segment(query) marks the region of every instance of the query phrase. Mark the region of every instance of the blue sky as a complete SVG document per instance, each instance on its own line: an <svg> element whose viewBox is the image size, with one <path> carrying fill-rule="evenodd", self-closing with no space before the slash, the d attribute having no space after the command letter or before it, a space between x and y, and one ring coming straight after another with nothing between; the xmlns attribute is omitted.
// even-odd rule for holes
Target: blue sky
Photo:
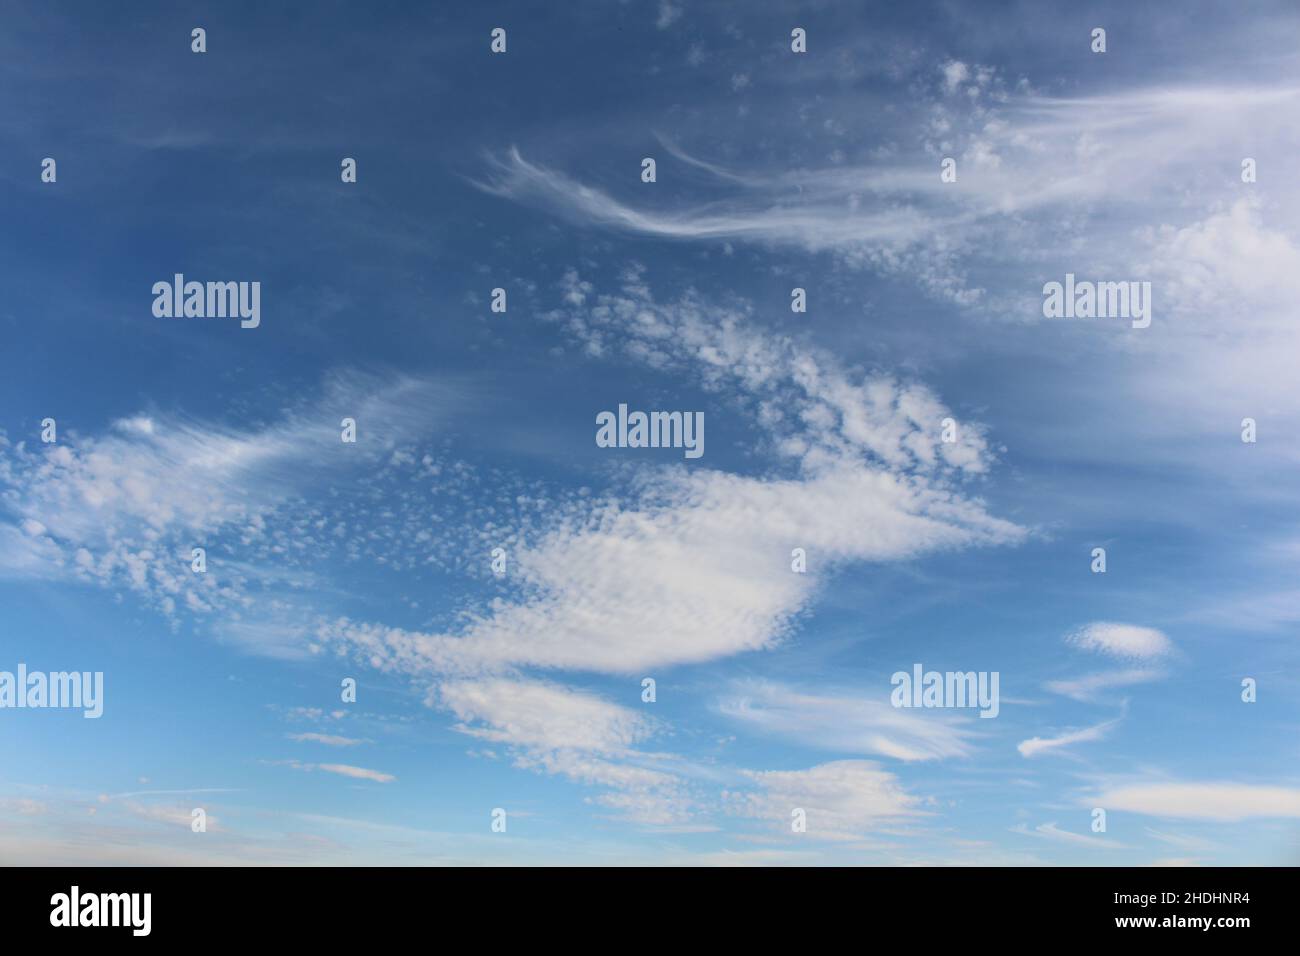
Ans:
<svg viewBox="0 0 1300 956"><path fill-rule="evenodd" d="M0 861L25 863L1292 864L1300 860L1300 589L1295 302L1300 294L1298 12L1291 6L658 3L564 5L146 4L4 4L0 54L0 187L3 191L0 412L0 670L103 671L104 716L88 721L76 710L0 710ZM1042 288L1065 277L1152 283L1152 321L1043 318ZM260 281L262 322L153 316L151 287L179 272L196 281ZM704 413L706 450L597 448L595 415L619 407ZM999 673L1000 711L893 708L890 675L913 669ZM207 573L190 571L191 548L207 549ZM357 420L357 443L339 441L342 418ZM506 53L489 51L492 28L507 30ZM341 182L342 158L357 159L357 182Z"/></svg>

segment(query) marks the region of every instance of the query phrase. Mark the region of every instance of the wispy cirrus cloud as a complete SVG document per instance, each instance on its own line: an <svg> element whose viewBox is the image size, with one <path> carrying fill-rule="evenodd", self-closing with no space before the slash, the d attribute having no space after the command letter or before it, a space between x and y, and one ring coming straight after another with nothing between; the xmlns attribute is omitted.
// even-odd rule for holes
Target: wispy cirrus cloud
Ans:
<svg viewBox="0 0 1300 956"><path fill-rule="evenodd" d="M1060 751L1075 744L1101 740L1121 722L1117 718L1088 727L1067 732L1055 737L1048 738L1034 737L1023 741L1016 746L1021 755L1027 758Z"/></svg>
<svg viewBox="0 0 1300 956"><path fill-rule="evenodd" d="M359 745L368 741L358 738L353 738L337 735L332 735L310 732L287 735L289 739L301 742L312 742L331 746L346 747Z"/></svg>
<svg viewBox="0 0 1300 956"><path fill-rule="evenodd" d="M635 202L525 157L517 147L489 157L489 174L475 183L486 192L547 209L580 225L683 241L743 241L835 253L847 264L913 280L933 295L959 305L1003 312L1014 299L1001 292L992 297L966 277L973 267L1023 268L1023 263L999 259L999 250L1033 248L1033 263L1065 258L1081 271L1143 262L1185 288L1196 281L1189 263L1209 263L1205 256L1178 257L1173 247L1208 248L1197 232L1220 233L1188 217L1185 184L1197 182L1207 200L1203 213L1213 216L1216 205L1241 199L1232 188L1240 142L1253 142L1259 154L1282 155L1296 147L1294 132L1275 128L1271 116L1300 104L1300 89L1290 85L1162 86L1076 97L1046 96L1023 85L1008 89L995 69L948 60L913 123L890 131L895 139L911 144L906 163L895 154L874 161L789 169L776 164L741 170L698 157L672 141L664 144L669 157L690 169L710 174L719 188L709 199L693 203ZM1259 257L1242 252L1263 247L1253 241L1235 248L1212 271L1258 269ZM1059 220L1089 224L1106 242L1080 247L1076 229L1059 229ZM1294 211L1300 194L1286 183L1271 182L1270 194ZM1209 173L1198 157L1225 153L1236 158L1217 177ZM958 182L940 183L937 164L942 156L957 159ZM1161 226L1144 230L1131 225L1136 207Z"/></svg>
<svg viewBox="0 0 1300 956"><path fill-rule="evenodd" d="M1163 781L1120 783L1104 787L1081 802L1091 806L1100 806L1156 817L1224 822L1236 822L1251 819L1300 819L1300 790L1293 787L1242 783L1231 781Z"/></svg>
<svg viewBox="0 0 1300 956"><path fill-rule="evenodd" d="M396 781L396 776L391 774L371 769L341 764L316 764L317 769L334 774L381 783L390 783Z"/></svg>
<svg viewBox="0 0 1300 956"><path fill-rule="evenodd" d="M738 681L721 696L715 706L719 712L746 729L799 742L811 747L847 753L879 755L907 762L969 756L973 752L972 741L977 735L959 718L929 714L922 716L894 707L884 700L874 699L865 691L856 696L806 692L773 681Z"/></svg>
<svg viewBox="0 0 1300 956"><path fill-rule="evenodd" d="M310 772L318 770L337 775L358 779L368 780L379 783L390 783L398 780L395 775L381 771L349 765L331 763L327 764L300 761L296 759L285 759L283 760L267 760L261 761L270 766L286 766L299 771Z"/></svg>
<svg viewBox="0 0 1300 956"><path fill-rule="evenodd" d="M1155 669L1134 668L1123 670L1100 672L1074 678L1048 681L1045 685L1051 691L1082 702L1091 702L1097 700L1105 691L1158 680L1165 676L1165 672Z"/></svg>
<svg viewBox="0 0 1300 956"><path fill-rule="evenodd" d="M1106 837L1076 833L1062 829L1054 822L1037 825L1032 828L1023 823L1011 828L1011 832L1038 837L1079 847L1094 849L1130 849L1127 845Z"/></svg>
<svg viewBox="0 0 1300 956"><path fill-rule="evenodd" d="M840 841L862 841L882 827L926 815L921 799L907 793L895 775L883 770L875 762L862 760L842 760L793 771L745 771L753 789L728 791L722 795L730 813L763 821L767 828L790 834L794 810L803 810L806 816L806 835L813 840Z"/></svg>

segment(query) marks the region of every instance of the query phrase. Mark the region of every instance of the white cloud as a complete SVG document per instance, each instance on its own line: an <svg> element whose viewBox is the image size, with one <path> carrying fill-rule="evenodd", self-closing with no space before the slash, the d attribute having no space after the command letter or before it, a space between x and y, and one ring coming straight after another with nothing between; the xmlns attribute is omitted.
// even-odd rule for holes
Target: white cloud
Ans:
<svg viewBox="0 0 1300 956"><path fill-rule="evenodd" d="M1039 825L1031 829L1023 823L1011 828L1012 832L1039 837L1074 846L1096 849L1129 849L1126 845L1105 837L1076 833L1062 829L1054 822Z"/></svg>
<svg viewBox="0 0 1300 956"><path fill-rule="evenodd" d="M8 810L25 817L40 816L49 813L49 806L44 802L28 798L17 798L0 800L0 809Z"/></svg>
<svg viewBox="0 0 1300 956"><path fill-rule="evenodd" d="M485 679L474 681L450 681L439 686L436 697L461 721L460 730L487 740L543 749L574 749L607 753L624 753L652 732L653 724L649 719L627 708L607 702L593 694L548 683L501 679Z"/></svg>
<svg viewBox="0 0 1300 956"><path fill-rule="evenodd" d="M950 93L954 92L963 83L970 77L970 71L967 65L960 61L953 60L947 62L942 68L945 90Z"/></svg>
<svg viewBox="0 0 1300 956"><path fill-rule="evenodd" d="M1212 852L1222 849L1220 845L1203 837L1163 832L1147 827L1143 829L1147 835L1159 841L1183 850L1194 852Z"/></svg>
<svg viewBox="0 0 1300 956"><path fill-rule="evenodd" d="M798 771L745 771L758 792L732 791L723 795L733 813L765 821L786 834L791 833L792 811L800 808L806 812L807 837L819 840L859 840L880 828L922 814L921 801L904 790L894 775L882 770L873 761L841 760Z"/></svg>
<svg viewBox="0 0 1300 956"><path fill-rule="evenodd" d="M1168 637L1157 629L1127 624L1107 622L1094 622L1067 636L1067 641L1081 648L1123 658L1138 660L1151 660L1167 656L1172 652L1173 646Z"/></svg>
<svg viewBox="0 0 1300 956"><path fill-rule="evenodd" d="M155 421L150 417L142 415L115 421L112 426L117 430L125 433L146 436L153 435L155 431Z"/></svg>
<svg viewBox="0 0 1300 956"><path fill-rule="evenodd" d="M741 240L839 252L853 264L918 279L936 295L969 305L979 300L980 290L967 288L951 264L960 233L946 229L960 213L900 201L863 207L851 201L859 193L894 195L924 193L931 184L931 170L916 168L876 169L834 165L825 170L773 175L729 171L715 164L686 157L685 161L696 168L717 170L726 182L752 184L738 198L685 209L634 206L557 171L530 161L513 147L504 158L492 158L492 178L476 185L491 193L542 206L571 220L608 229L683 240Z"/></svg>
<svg viewBox="0 0 1300 956"><path fill-rule="evenodd" d="M313 742L331 746L354 746L367 742L361 739L335 735L329 735L317 733L299 733L288 735L290 739L301 742Z"/></svg>
<svg viewBox="0 0 1300 956"><path fill-rule="evenodd" d="M1119 717L1093 726L1069 732L1053 738L1034 737L1021 742L1017 747L1022 756L1028 758L1063 749L1077 743L1090 742L1101 739L1120 722Z"/></svg>
<svg viewBox="0 0 1300 956"><path fill-rule="evenodd" d="M692 821L694 802L684 781L676 774L651 765L664 762L663 756L638 752L633 746L653 734L658 727L652 719L583 690L539 681L495 678L443 682L432 696L458 718L460 732L509 746L517 766L560 775L583 784L606 788L593 802L632 822L656 826L679 826Z"/></svg>
<svg viewBox="0 0 1300 956"><path fill-rule="evenodd" d="M190 830L194 819L191 808L182 806L174 806L128 802L123 805L129 812L140 818ZM215 816L207 814L204 819L208 831L212 832L221 830L221 821Z"/></svg>
<svg viewBox="0 0 1300 956"><path fill-rule="evenodd" d="M1300 193L1287 182L1272 180L1270 186L1242 186L1252 191L1243 197L1220 201L1203 218L1181 226L1168 221L1143 233L1142 264L1161 293L1166 315L1174 319L1162 333L1161 343L1144 355L1149 369L1136 386L1137 400L1161 415L1197 422L1216 422L1225 408L1244 409L1228 419L1233 428L1247 415L1258 419L1261 434L1279 414L1293 414L1300 406L1300 387L1288 358L1300 348L1300 333L1293 319L1295 302L1300 295L1300 243L1288 228L1300 213ZM1295 461L1300 455L1290 442L1260 444L1260 448Z"/></svg>
<svg viewBox="0 0 1300 956"><path fill-rule="evenodd" d="M775 451L784 458L814 466L820 461L861 455L896 470L977 474L986 472L994 457L978 421L964 421L955 442L942 442L939 423L951 413L927 387L881 373L853 375L833 354L757 328L747 304L721 306L690 291L674 302L658 302L645 283L639 266L626 270L619 292L592 296L592 286L570 270L561 284L570 307L548 314L592 356L604 357L616 352L661 371L686 371L712 391L739 394L748 403L763 429L771 433Z"/></svg>
<svg viewBox="0 0 1300 956"><path fill-rule="evenodd" d="M1260 290L1294 284L1296 272L1276 271L1272 264L1294 259L1295 244L1283 234L1255 230L1238 203L1227 220L1187 226L1190 190L1211 204L1240 200L1236 163L1246 142L1260 155L1290 156L1298 145L1293 131L1272 121L1300 104L1300 89L1288 85L1159 87L1084 97L1055 97L1002 89L992 70L951 60L941 68L943 93L966 92L958 106L942 95L918 112L914 122L889 130L889 140L914 143L924 158L912 164L834 162L820 170L790 162L737 171L672 150L673 157L715 174L729 188L714 200L691 206L636 203L525 158L516 148L494 161L490 179L479 186L493 193L544 207L588 226L689 241L726 240L834 251L846 263L915 282L933 296L967 307L983 305L991 315L1016 314L1022 302L1012 293L992 297L965 277L972 265L1016 271L1012 284L1044 282L1042 263L1066 261L1077 272L1138 270L1159 280L1161 311L1175 299L1195 302L1195 290L1209 290L1215 299L1228 294L1220 276L1236 277L1247 299ZM1300 197L1290 182L1279 176L1249 188L1267 192L1281 222L1294 220ZM950 155L958 161L959 184L940 188L937 160ZM1164 224L1153 230L1133 229L1134 209L1140 222ZM1205 156L1235 157L1216 168ZM1185 275L1176 293L1165 279ZM1078 240L1085 223L1093 241Z"/></svg>
<svg viewBox="0 0 1300 956"><path fill-rule="evenodd" d="M1071 679L1049 681L1045 686L1053 692L1084 702L1095 701L1101 693L1110 689L1158 680L1164 676L1164 672L1152 669L1126 669L1128 670L1102 672Z"/></svg>
<svg viewBox="0 0 1300 956"><path fill-rule="evenodd" d="M802 693L794 688L766 681L741 681L732 686L717 704L718 711L749 729L791 740L809 747L858 754L875 754L909 762L965 756L971 752L970 740L974 735L961 719L944 715L914 713L894 707L884 700L873 699L865 689L860 696L848 696Z"/></svg>
<svg viewBox="0 0 1300 956"><path fill-rule="evenodd" d="M66 556L56 543L47 536L33 534L15 525L0 524L0 575L13 579L34 578L46 578L58 576Z"/></svg>
<svg viewBox="0 0 1300 956"><path fill-rule="evenodd" d="M243 586L250 577L274 584L285 572L274 567L252 569L211 558L213 565L204 576L190 571L191 549L223 535L241 536L243 547L263 533L268 515L327 480L362 464L374 465L396 441L421 433L437 421L447 397L443 386L397 376L381 384L366 376L338 375L329 380L314 406L291 409L275 425L241 429L191 421L179 415L138 417L121 420L103 437L82 437L67 427L56 445L32 448L0 438L0 478L4 507L14 524L0 520L0 576L70 578L129 589L171 618L180 607L194 614L225 609L228 625L239 628L237 612L248 603ZM367 441L354 446L341 445L335 408L367 422Z"/></svg>
<svg viewBox="0 0 1300 956"><path fill-rule="evenodd" d="M358 779L363 779L381 783L388 783L393 782L397 779L394 775L370 769L340 764L318 764L318 769L326 772Z"/></svg>
<svg viewBox="0 0 1300 956"><path fill-rule="evenodd" d="M786 634L789 621L813 595L812 578L790 572L790 549L802 546L821 568L848 561L893 561L940 549L1019 541L1019 529L986 516L977 506L947 493L877 471L844 465L806 481L764 481L710 472L665 477L653 505L599 509L580 525L557 530L516 554L516 575L537 596L522 603L502 603L460 635L418 633L342 620L322 625L317 634L324 641L350 647L373 666L414 672L490 670L525 665L628 674L651 666L703 661L771 646Z"/></svg>
<svg viewBox="0 0 1300 956"><path fill-rule="evenodd" d="M1171 782L1116 784L1081 802L1087 805L1159 817L1227 822L1236 822L1251 819L1300 819L1300 789L1226 782Z"/></svg>
<svg viewBox="0 0 1300 956"><path fill-rule="evenodd" d="M1065 642L1082 649L1125 660L1148 663L1169 657L1174 652L1174 645L1164 633L1154 628L1111 622L1094 622L1066 635ZM1158 680L1165 676L1164 671L1151 667L1133 667L1127 669L1094 673L1082 677L1049 681L1046 686L1050 691L1084 702L1094 701L1107 690ZM1022 754L1028 756L1056 745L1053 741L1035 739L1020 744Z"/></svg>
<svg viewBox="0 0 1300 956"><path fill-rule="evenodd" d="M682 14L682 8L678 5L673 3L668 0L660 0L658 10L656 25L658 29L662 30L666 29L679 19Z"/></svg>
<svg viewBox="0 0 1300 956"><path fill-rule="evenodd" d="M832 357L747 327L740 315L710 308L693 296L671 306L657 305L634 272L621 296L600 296L582 311L557 316L581 342L620 341L631 355L657 368L680 365L717 390L739 386L739 401L755 413L765 437L786 459L789 477L748 477L700 468L657 470L625 500L611 498L582 503L536 541L515 548L513 573L529 597L498 604L459 633L422 633L341 619L318 628L320 640L380 668L416 673L473 673L527 666L619 673L678 663L698 662L770 647L787 635L791 619L814 597L815 575L791 573L791 550L802 547L819 570L850 562L894 561L952 548L1020 543L1027 531L988 514L978 500L961 495L960 480L987 470L992 457L976 422L966 426L962 442L947 446L939 440L946 409L927 388L879 376L855 380Z"/></svg>
<svg viewBox="0 0 1300 956"><path fill-rule="evenodd" d="M939 441L946 408L926 388L882 376L854 377L830 356L748 326L744 312L716 308L694 296L666 306L655 301L634 268L617 295L600 295L571 271L562 287L568 310L549 316L596 356L615 348L655 369L680 369L752 414L760 426L758 440L779 452L787 474L748 476L700 468L666 467L633 484L628 495L571 501L540 534L511 547L511 574L520 596L500 599L458 632L428 633L345 619L323 622L315 632L323 647L381 669L434 680L433 700L455 713L463 732L509 747L517 764L607 789L593 801L634 820L659 825L694 825L696 799L669 759L634 749L655 730L645 717L582 690L517 676L520 667L639 675L649 668L710 660L772 646L789 635L792 620L814 598L816 575L791 571L791 549L804 548L816 572L844 563L899 560L950 548L1018 543L1026 530L988 515L979 501L962 495L962 483L985 472L993 459L979 425L971 421L955 446ZM906 760L964 754L964 735L943 719L924 724L886 709L860 709L856 747ZM832 719L835 701L798 700L809 721ZM885 778L851 762L837 767L856 771L886 797Z"/></svg>

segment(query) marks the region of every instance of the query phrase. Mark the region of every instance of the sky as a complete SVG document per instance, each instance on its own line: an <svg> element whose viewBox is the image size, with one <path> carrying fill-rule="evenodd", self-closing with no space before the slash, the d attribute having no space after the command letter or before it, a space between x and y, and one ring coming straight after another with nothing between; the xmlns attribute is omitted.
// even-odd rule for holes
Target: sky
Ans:
<svg viewBox="0 0 1300 956"><path fill-rule="evenodd" d="M392 3L17 3L0 1L0 342L0 671L102 673L102 716L71 708L0 708L0 862L13 864L424 865L1292 865L1300 864L1300 522L1293 491L1300 462L1300 229L1300 11L1291 3ZM620 408L703 416L703 454L598 443L597 417ZM1149 288L1150 320L1045 316L1046 285L1067 278ZM154 284L184 281L259 283L259 319L156 315ZM915 670L997 676L997 707L898 707L894 675Z"/></svg>

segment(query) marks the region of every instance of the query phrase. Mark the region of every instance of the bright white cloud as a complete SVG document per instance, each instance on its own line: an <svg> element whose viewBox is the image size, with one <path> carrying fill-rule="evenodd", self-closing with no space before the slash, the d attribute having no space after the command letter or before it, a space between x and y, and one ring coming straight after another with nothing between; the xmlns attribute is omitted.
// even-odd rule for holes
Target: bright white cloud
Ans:
<svg viewBox="0 0 1300 956"><path fill-rule="evenodd" d="M1085 728L1068 732L1053 738L1034 737L1018 743L1017 748L1021 755L1027 758L1062 750L1074 744L1100 740L1120 722L1118 718Z"/></svg>
<svg viewBox="0 0 1300 956"><path fill-rule="evenodd" d="M382 783L388 783L393 782L397 779L394 775L370 769L340 764L318 764L318 769L326 772L358 779L362 779Z"/></svg>
<svg viewBox="0 0 1300 956"><path fill-rule="evenodd" d="M1157 629L1127 624L1107 622L1094 622L1066 637L1068 641L1078 647L1116 657L1138 660L1151 660L1168 656L1173 650L1173 644L1166 635Z"/></svg>
<svg viewBox="0 0 1300 956"><path fill-rule="evenodd" d="M1300 789L1278 786L1257 785L1227 782L1163 782L1123 784L1109 787L1083 801L1087 805L1159 817L1228 822L1236 822L1251 819L1300 819Z"/></svg>
<svg viewBox="0 0 1300 956"><path fill-rule="evenodd" d="M487 740L543 749L573 749L606 753L624 753L652 732L653 724L649 719L627 708L607 702L593 694L553 684L504 679L486 679L474 681L449 681L438 687L437 698L459 719L461 731Z"/></svg>
<svg viewBox="0 0 1300 956"><path fill-rule="evenodd" d="M248 626L238 615L250 602L245 585L254 577L264 584L280 584L286 573L283 567L252 568L242 562L220 561L214 552L208 574L191 573L191 549L223 536L240 538L241 551L265 532L267 520L277 509L318 487L327 476L342 474L362 463L373 467L399 441L422 433L437 421L448 398L443 387L399 377L380 384L369 378L341 374L331 379L313 405L288 411L277 423L259 428L238 429L171 416L139 416L119 421L102 437L85 437L66 427L57 445L31 447L0 438L0 483L4 520L0 517L0 575L15 577L63 577L129 589L172 618L180 610L197 615L223 608L232 627ZM352 446L340 443L336 407L367 423L367 441Z"/></svg>
<svg viewBox="0 0 1300 956"><path fill-rule="evenodd" d="M792 810L801 809L806 813L807 836L816 840L860 840L884 827L922 814L921 801L906 792L892 773L881 770L875 762L859 760L841 760L798 771L745 771L757 791L729 791L723 796L732 812L763 821L787 834L791 832Z"/></svg>
<svg viewBox="0 0 1300 956"><path fill-rule="evenodd" d="M493 678L443 682L433 694L439 704L456 715L460 732L509 747L517 766L558 775L605 790L592 801L632 822L658 826L679 825L692 820L694 803L686 783L677 774L649 765L664 762L659 755L640 753L633 746L653 734L658 727L652 719L583 690L539 681Z"/></svg>
<svg viewBox="0 0 1300 956"><path fill-rule="evenodd" d="M985 471L991 457L977 424L971 422L961 445L947 446L940 439L946 408L925 388L884 378L854 379L830 357L746 326L739 315L715 311L693 297L671 306L659 306L633 273L622 295L603 297L559 318L581 342L620 340L629 353L657 368L680 363L716 388L740 386L740 401L755 409L767 441L786 453L793 476L761 478L701 469L657 470L630 501L608 499L584 504L533 543L520 543L513 571L529 598L499 604L459 634L428 634L343 619L321 625L316 634L324 644L353 653L374 667L416 673L472 673L524 666L629 674L653 666L704 661L769 647L786 636L790 620L814 597L814 576L791 573L791 550L802 547L815 567L828 568L845 563L900 560L951 548L1019 543L1027 531L988 514L977 500L961 494L960 478ZM569 300L588 303L590 292L572 275L566 280Z"/></svg>
<svg viewBox="0 0 1300 956"><path fill-rule="evenodd" d="M991 69L950 60L940 68L942 93L964 92L959 108L943 96L928 104L912 126L892 131L893 138L916 142L926 159L912 165L834 163L822 169L729 170L674 147L671 154L697 169L715 171L730 190L712 201L691 207L635 204L523 157L518 148L493 161L492 176L479 187L495 194L541 206L585 225L681 240L737 240L833 251L847 263L915 281L934 296L968 307L985 302L996 313L1008 305L1005 296L990 298L965 278L971 262L998 260L1002 249L1032 249L1035 263L1051 258L1075 262L1078 273L1092 268L1129 270L1136 263L1159 273L1162 262L1192 276L1223 272L1245 276L1291 256L1288 239L1253 235L1236 247L1194 226L1186 234L1187 190L1194 185L1212 202L1233 195L1224 188L1236 175L1235 159L1219 173L1207 168L1202 156L1238 156L1241 142L1255 143L1260 152L1285 156L1296 151L1294 132L1279 128L1272 118L1300 105L1300 89L1281 84L1252 87L1162 87L1086 97L1045 97L1025 89L1003 90ZM1131 208L1140 205L1148 221L1178 222L1144 238L1112 223L1129 223ZM1273 181L1269 189L1281 208L1294 212L1300 196L1288 183ZM1080 248L1076 228L1060 228L1061 220L1096 225L1097 247ZM937 159L948 156L958 160L959 183L940 184ZM1000 261L1001 266L1023 269L1023 261ZM1215 261L1211 253L1220 247L1229 254Z"/></svg>
<svg viewBox="0 0 1300 956"><path fill-rule="evenodd" d="M856 754L873 754L910 762L970 755L973 734L967 721L941 714L919 714L893 707L888 701L868 696L888 697L878 689L863 689L860 696L803 693L791 687L765 681L743 681L732 686L716 705L718 710L747 729L788 739L809 747Z"/></svg>

